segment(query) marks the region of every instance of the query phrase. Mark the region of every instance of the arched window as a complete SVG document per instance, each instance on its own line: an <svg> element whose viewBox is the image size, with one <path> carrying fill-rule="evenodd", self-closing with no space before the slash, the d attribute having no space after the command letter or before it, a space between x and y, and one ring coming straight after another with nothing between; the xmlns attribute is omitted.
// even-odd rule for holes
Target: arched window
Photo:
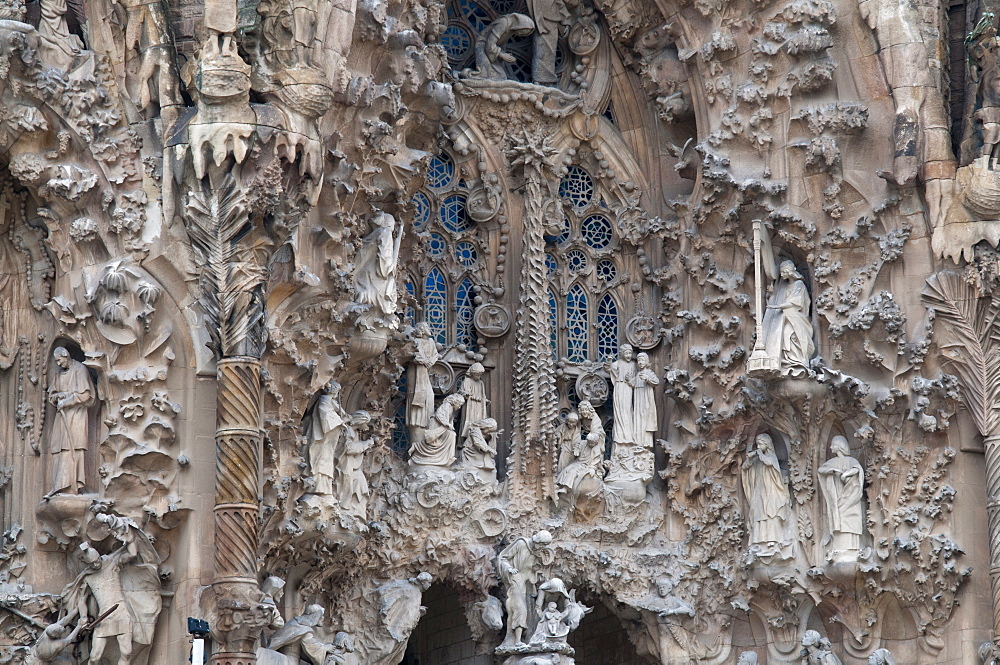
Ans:
<svg viewBox="0 0 1000 665"><path fill-rule="evenodd" d="M440 269L432 268L428 273L425 280L424 295L424 319L430 327L433 335L440 344L447 344L447 313L448 307L447 288L444 276Z"/></svg>
<svg viewBox="0 0 1000 665"><path fill-rule="evenodd" d="M579 285L575 285L569 289L566 300L567 359L571 362L585 362L588 358L589 335L588 326L589 318L587 296L583 288Z"/></svg>
<svg viewBox="0 0 1000 665"><path fill-rule="evenodd" d="M616 303L610 294L605 294L598 307L597 318L598 351L599 361L605 361L613 359L617 353L619 342L619 334L618 311Z"/></svg>
<svg viewBox="0 0 1000 665"><path fill-rule="evenodd" d="M474 308L473 284L471 279L465 278L458 286L456 293L455 318L456 322L456 333L455 340L457 344L463 344L469 349L476 349L476 333L473 322Z"/></svg>
<svg viewBox="0 0 1000 665"><path fill-rule="evenodd" d="M553 356L558 359L558 307L556 298L550 289L549 294L549 300L551 339L551 345Z"/></svg>

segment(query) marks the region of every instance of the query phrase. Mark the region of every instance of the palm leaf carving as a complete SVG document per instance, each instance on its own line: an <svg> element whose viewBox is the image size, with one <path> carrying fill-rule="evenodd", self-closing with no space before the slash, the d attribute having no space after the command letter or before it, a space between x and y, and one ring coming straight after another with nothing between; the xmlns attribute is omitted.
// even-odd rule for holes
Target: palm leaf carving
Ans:
<svg viewBox="0 0 1000 665"><path fill-rule="evenodd" d="M943 364L959 377L965 402L976 425L983 436L1000 433L1000 330L996 327L1000 316L1000 300L995 296L980 296L960 272L944 271L929 278L922 294L924 303L935 311L937 320L941 325L937 326L938 345L942 352Z"/></svg>
<svg viewBox="0 0 1000 665"><path fill-rule="evenodd" d="M248 342L253 342L253 332L263 320L260 294L256 293L262 281L264 271L252 262L242 261L240 240L249 222L244 193L231 174L227 174L218 188L210 188L206 182L201 189L188 194L185 218L190 239L201 263L200 285L203 305L214 349L218 355L246 355Z"/></svg>

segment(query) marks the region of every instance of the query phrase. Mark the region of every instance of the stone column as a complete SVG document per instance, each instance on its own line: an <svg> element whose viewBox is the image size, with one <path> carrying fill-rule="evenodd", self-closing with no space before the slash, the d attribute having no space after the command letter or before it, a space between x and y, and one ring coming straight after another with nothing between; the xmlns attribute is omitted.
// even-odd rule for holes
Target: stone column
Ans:
<svg viewBox="0 0 1000 665"><path fill-rule="evenodd" d="M984 437L986 469L988 527L990 550L990 579L992 595L993 619L993 636L995 645L1000 639L1000 432ZM998 653L996 647L994 653Z"/></svg>

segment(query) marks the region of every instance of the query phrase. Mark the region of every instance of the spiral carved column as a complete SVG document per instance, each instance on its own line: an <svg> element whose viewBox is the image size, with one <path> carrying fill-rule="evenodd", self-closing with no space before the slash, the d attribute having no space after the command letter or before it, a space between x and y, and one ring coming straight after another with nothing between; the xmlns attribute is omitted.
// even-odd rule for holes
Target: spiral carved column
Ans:
<svg viewBox="0 0 1000 665"><path fill-rule="evenodd" d="M259 489L259 468L262 448L260 362L257 358L242 356L221 359L218 363L218 389L216 451L217 456L215 514L215 567L213 585L218 604L217 631L222 640L211 659L212 665L253 665L259 629L253 619L260 595L257 584L256 555L258 541Z"/></svg>
<svg viewBox="0 0 1000 665"><path fill-rule="evenodd" d="M1000 434L996 434L985 437L985 451L987 494L987 510L990 551L990 579L992 596L993 618L993 633L995 643L1000 640Z"/></svg>

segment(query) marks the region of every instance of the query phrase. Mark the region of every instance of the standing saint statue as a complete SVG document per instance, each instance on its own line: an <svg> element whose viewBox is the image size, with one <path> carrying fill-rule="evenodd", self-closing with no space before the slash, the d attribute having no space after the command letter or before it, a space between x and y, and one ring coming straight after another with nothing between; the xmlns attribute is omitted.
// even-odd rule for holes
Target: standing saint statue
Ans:
<svg viewBox="0 0 1000 665"><path fill-rule="evenodd" d="M535 26L533 45L532 79L535 84L547 86L555 86L559 80L556 71L557 50L559 38L568 26L571 18L566 0L528 0L528 7Z"/></svg>
<svg viewBox="0 0 1000 665"><path fill-rule="evenodd" d="M658 385L660 381L655 372L650 367L650 360L647 353L639 353L636 357L637 371L633 381L634 388L633 407L633 436L636 444L648 450L652 450L654 435L657 430L658 422L654 391L654 387Z"/></svg>
<svg viewBox="0 0 1000 665"><path fill-rule="evenodd" d="M85 476L85 454L88 448L89 434L88 408L95 402L95 391L88 371L83 364L71 358L67 348L57 346L53 352L56 368L48 393L48 401L56 408L49 445L50 456L49 475L49 495L64 491L76 493L84 488Z"/></svg>
<svg viewBox="0 0 1000 665"><path fill-rule="evenodd" d="M747 520L749 524L751 549L756 547L762 556L777 554L789 544L786 535L786 524L791 515L789 491L783 477L770 435L763 433L755 437L756 449L748 449L747 458L742 465L742 484L749 508Z"/></svg>
<svg viewBox="0 0 1000 665"><path fill-rule="evenodd" d="M377 309L377 313L387 317L395 314L397 301L396 275L402 232L394 233L396 224L392 215L380 211L372 220L373 230L364 238L356 259L355 284L357 295L357 302L361 305L368 305Z"/></svg>
<svg viewBox="0 0 1000 665"><path fill-rule="evenodd" d="M569 466L576 459L576 453L582 434L580 424L580 415L575 411L570 411L566 416L564 422L560 424L557 430L557 437L559 444L558 451L557 471L561 471Z"/></svg>
<svg viewBox="0 0 1000 665"><path fill-rule="evenodd" d="M497 452L496 443L498 424L494 418L484 418L471 424L462 449L462 465L467 468L472 469L486 482L496 481L496 464L495 459Z"/></svg>
<svg viewBox="0 0 1000 665"><path fill-rule="evenodd" d="M815 350L812 325L809 314L810 306L810 296L801 275L791 261L785 260L780 265L779 278L776 283L763 320L763 330L765 347L769 356L780 359L779 369L782 375L796 377L808 375L809 362Z"/></svg>
<svg viewBox="0 0 1000 665"><path fill-rule="evenodd" d="M410 430L410 440L415 442L422 439L425 431L430 424L434 409L434 391L430 376L430 368L440 359L436 341L432 336L430 326L425 322L420 322L415 328L413 335L415 350L413 360L409 367L407 379L408 392L407 397L406 422Z"/></svg>
<svg viewBox="0 0 1000 665"><path fill-rule="evenodd" d="M497 574L506 587L507 632L504 644L513 645L524 644L525 633L528 629L528 613L532 598L536 597L539 559L539 550L553 541L549 531L541 530L530 538L520 537L515 540L498 554L496 562Z"/></svg>
<svg viewBox="0 0 1000 665"><path fill-rule="evenodd" d="M370 413L362 410L354 413L349 417L344 428L343 446L340 451L336 472L335 493L342 509L359 516L364 516L370 491L367 479L362 469L365 453L373 447L376 441L372 438L361 440L356 428L366 426L371 420Z"/></svg>
<svg viewBox="0 0 1000 665"><path fill-rule="evenodd" d="M331 381L317 399L311 417L309 437L310 441L308 450L310 470L314 480L314 492L319 495L332 495L337 454L347 415L339 402L340 386L337 382Z"/></svg>
<svg viewBox="0 0 1000 665"><path fill-rule="evenodd" d="M487 408L486 388L483 379L485 368L481 363L477 362L471 365L462 381L459 392L464 396L466 400L462 410L460 436L463 440L468 436L473 424L488 417Z"/></svg>
<svg viewBox="0 0 1000 665"><path fill-rule="evenodd" d="M614 361L607 364L607 369L613 384L613 403L614 425L612 435L615 444L630 444L635 442L634 423L634 379L638 370L637 365L633 359L633 347L628 344L622 344L619 348L618 358Z"/></svg>
<svg viewBox="0 0 1000 665"><path fill-rule="evenodd" d="M455 412L461 407L465 400L461 394L456 393L447 396L434 414L433 421L421 440L412 442L410 453L410 465L425 466L448 467L456 460L456 445L457 435L454 422L455 418Z"/></svg>
<svg viewBox="0 0 1000 665"><path fill-rule="evenodd" d="M862 504L864 472L860 462L851 456L847 439L842 436L835 436L831 443L831 452L835 455L819 467L818 472L820 489L823 496L827 521L828 534L824 540L824 544L831 544L831 551L859 551L864 518Z"/></svg>

